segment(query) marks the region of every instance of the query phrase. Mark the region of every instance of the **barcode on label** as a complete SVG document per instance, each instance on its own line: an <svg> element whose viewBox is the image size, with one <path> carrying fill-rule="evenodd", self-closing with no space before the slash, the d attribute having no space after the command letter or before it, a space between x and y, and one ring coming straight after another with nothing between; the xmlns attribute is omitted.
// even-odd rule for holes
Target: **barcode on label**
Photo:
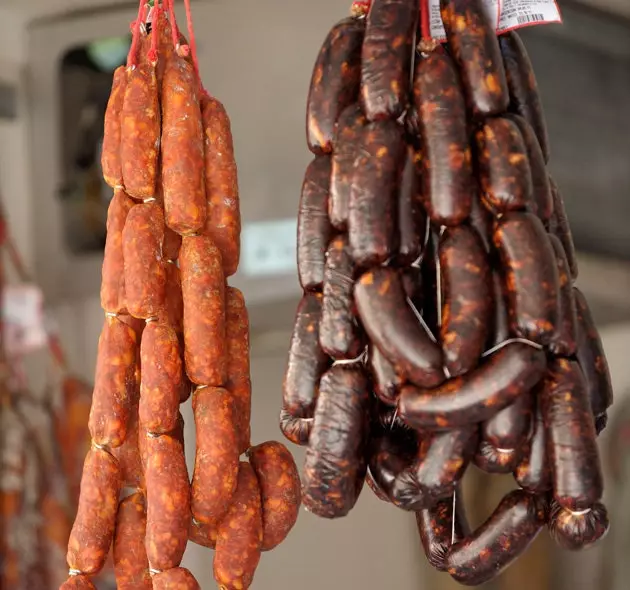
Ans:
<svg viewBox="0 0 630 590"><path fill-rule="evenodd" d="M542 14L534 14L532 15L526 15L518 16L517 19L518 24L525 24L530 23L541 22L545 20L545 16Z"/></svg>

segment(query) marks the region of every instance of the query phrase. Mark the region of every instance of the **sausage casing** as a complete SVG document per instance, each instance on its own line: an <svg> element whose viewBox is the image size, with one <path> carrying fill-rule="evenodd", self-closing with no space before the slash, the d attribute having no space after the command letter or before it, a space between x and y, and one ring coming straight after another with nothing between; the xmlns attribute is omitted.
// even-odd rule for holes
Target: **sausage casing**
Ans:
<svg viewBox="0 0 630 590"><path fill-rule="evenodd" d="M285 438L296 445L303 446L309 445L308 444L313 423L313 418L296 418L291 415L292 414L283 408L280 413L280 417L279 421L280 425L280 429Z"/></svg>
<svg viewBox="0 0 630 590"><path fill-rule="evenodd" d="M185 568L177 567L155 575L152 580L153 586L153 590L201 590L200 586L190 571Z"/></svg>
<svg viewBox="0 0 630 590"><path fill-rule="evenodd" d="M553 214L550 220L550 231L556 235L562 243L566 254L572 279L575 281L578 276L578 267L572 233L565 207L563 198L558 186L551 176L549 179L552 192L553 202Z"/></svg>
<svg viewBox="0 0 630 590"><path fill-rule="evenodd" d="M381 401L389 405L396 405L399 392L405 380L398 374L395 368L384 356L377 347L370 345L369 350L369 365L371 369L374 391Z"/></svg>
<svg viewBox="0 0 630 590"><path fill-rule="evenodd" d="M112 87L105 114L104 123L104 135L103 133L101 164L104 178L108 185L115 188L123 185L121 154L121 117L127 81L127 71L125 66L120 66L114 71Z"/></svg>
<svg viewBox="0 0 630 590"><path fill-rule="evenodd" d="M59 590L96 590L96 588L87 575L78 575L76 576L72 576L65 582L60 586Z"/></svg>
<svg viewBox="0 0 630 590"><path fill-rule="evenodd" d="M549 519L549 531L551 536L561 548L575 551L588 548L606 536L610 525L607 509L602 503L598 502L587 512L580 514L576 514L562 507L556 502L552 502Z"/></svg>

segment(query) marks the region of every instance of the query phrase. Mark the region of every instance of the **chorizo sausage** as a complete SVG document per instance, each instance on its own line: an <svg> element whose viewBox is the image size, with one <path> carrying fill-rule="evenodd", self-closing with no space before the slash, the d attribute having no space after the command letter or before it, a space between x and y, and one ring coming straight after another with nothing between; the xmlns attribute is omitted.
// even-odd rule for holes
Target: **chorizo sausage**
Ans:
<svg viewBox="0 0 630 590"><path fill-rule="evenodd" d="M509 90L510 102L510 110L520 115L527 121L534 131L539 143L545 162L549 161L550 154L549 141L541 99L539 95L537 82L530 59L519 35L515 31L511 31L498 37Z"/></svg>
<svg viewBox="0 0 630 590"><path fill-rule="evenodd" d="M103 176L107 184L113 188L123 187L123 180L121 154L121 117L127 82L127 71L125 66L120 66L114 71L112 87L104 118L104 131L101 152L101 163Z"/></svg>
<svg viewBox="0 0 630 590"><path fill-rule="evenodd" d="M482 201L494 214L498 215L533 207L533 189L532 174L524 140L517 124L505 116L487 119L476 135L480 182L482 190Z"/></svg>
<svg viewBox="0 0 630 590"><path fill-rule="evenodd" d="M399 267L408 267L419 258L422 253L427 229L427 220L422 201L422 192L421 179L415 164L415 152L411 146L407 146L407 153L398 200L398 209L397 222L399 238L398 249L394 256L393 263Z"/></svg>
<svg viewBox="0 0 630 590"><path fill-rule="evenodd" d="M376 346L370 345L368 356L372 376L374 392L383 403L394 406L396 405L399 392L405 380L399 374L394 367L383 355Z"/></svg>
<svg viewBox="0 0 630 590"><path fill-rule="evenodd" d="M296 445L303 446L308 445L310 435L313 423L313 418L296 418L291 415L291 413L284 409L282 409L280 415L280 429L285 438Z"/></svg>
<svg viewBox="0 0 630 590"><path fill-rule="evenodd" d="M603 491L603 481L596 440L596 433L589 403L585 380L578 364L573 361L557 358L550 364L540 396L543 418L547 441L547 451L552 469L554 497L561 506L575 512L588 509L601 499Z"/></svg>
<svg viewBox="0 0 630 590"><path fill-rule="evenodd" d="M75 575L77 576L72 576L65 582L61 585L59 590L96 590L96 588L90 580L88 576L82 575Z"/></svg>
<svg viewBox="0 0 630 590"><path fill-rule="evenodd" d="M548 347L551 353L558 356L571 357L576 354L577 342L577 312L572 280L569 273L568 261L563 247L559 239L554 234L549 234L549 239L554 250L558 269L560 291L559 296L559 320L556 331L552 337Z"/></svg>
<svg viewBox="0 0 630 590"><path fill-rule="evenodd" d="M322 295L317 293L304 294L298 306L295 323L292 335L287 366L283 382L283 408L292 416L296 418L311 418L319 390L319 380L329 364L329 359L322 350L319 343L319 328L322 310Z"/></svg>
<svg viewBox="0 0 630 590"><path fill-rule="evenodd" d="M613 404L613 392L609 368L602 342L587 301L583 294L578 288L574 288L573 292L576 305L578 322L577 331L577 345L576 354L578 362L586 380L588 394L593 415L597 420L606 414L606 410Z"/></svg>
<svg viewBox="0 0 630 590"><path fill-rule="evenodd" d="M559 323L559 282L558 269L553 248L539 218L530 213L513 212L505 215L497 222L494 234L494 241L503 265L504 294L507 305L511 330L514 334L543 345L548 344L555 332Z"/></svg>
<svg viewBox="0 0 630 590"><path fill-rule="evenodd" d="M395 120L402 114L407 105L409 90L409 72L413 52L412 47L419 14L418 5L415 0L373 0L366 19L365 37L362 48L361 75L361 103L368 119L372 121L386 118Z"/></svg>
<svg viewBox="0 0 630 590"><path fill-rule="evenodd" d="M210 524L204 524L191 519L189 530L189 540L201 546L212 549L216 549L216 543L219 523L217 522Z"/></svg>
<svg viewBox="0 0 630 590"><path fill-rule="evenodd" d="M305 174L299 206L297 245L298 271L300 284L304 290L321 290L324 278L325 256L332 230L327 213L330 186L331 168L331 156L318 156L310 163Z"/></svg>
<svg viewBox="0 0 630 590"><path fill-rule="evenodd" d="M207 206L206 222L203 233L211 237L221 252L225 277L234 276L238 267L240 256L240 239L241 225L240 202L237 168L235 158L230 119L222 103L215 98L204 95L201 100L202 116L205 133L205 164L204 169Z"/></svg>
<svg viewBox="0 0 630 590"><path fill-rule="evenodd" d="M503 281L498 271L494 270L492 274L493 289L494 297L494 315L492 319L492 330L489 335L489 349L506 341L510 336L509 322L503 289Z"/></svg>
<svg viewBox="0 0 630 590"><path fill-rule="evenodd" d="M551 536L561 548L575 551L588 548L606 536L610 526L607 508L600 502L595 503L592 508L582 513L573 513L556 502L552 502L549 519L549 531Z"/></svg>
<svg viewBox="0 0 630 590"><path fill-rule="evenodd" d="M505 496L493 514L471 535L453 545L448 552L446 560L446 570L459 583L472 586L481 584L490 580L507 567L524 552L540 531L545 522L545 511L544 501L539 497L517 489Z"/></svg>
<svg viewBox="0 0 630 590"><path fill-rule="evenodd" d="M175 263L168 263L164 265L165 273L165 298L164 305L158 316L158 321L162 324L167 325L177 333L178 337L183 334L183 300L180 271L178 267Z"/></svg>
<svg viewBox="0 0 630 590"><path fill-rule="evenodd" d="M338 365L333 367L322 377L313 426L306 454L303 473L303 504L310 512L325 518L337 518L345 516L354 507L363 485L367 465L365 459L369 429L369 411L370 401L369 382L361 366Z"/></svg>
<svg viewBox="0 0 630 590"><path fill-rule="evenodd" d="M421 158L424 203L430 218L437 225L456 226L469 216L471 209L471 188L473 184L470 142L468 138L465 101L455 66L450 56L441 46L425 57L420 55L415 63L414 104L418 112L419 131L422 149Z"/></svg>
<svg viewBox="0 0 630 590"><path fill-rule="evenodd" d="M93 396L88 425L92 439L96 444L115 448L121 446L126 439L130 411L134 398L137 399L139 373L137 361L137 337L133 329L116 318L107 315L99 340Z"/></svg>
<svg viewBox="0 0 630 590"><path fill-rule="evenodd" d="M101 298L101 307L107 312L116 314L124 312L126 309L122 236L127 216L134 203L123 190L116 190L108 208L107 223L107 234L104 252L101 288L100 294Z"/></svg>
<svg viewBox="0 0 630 590"><path fill-rule="evenodd" d="M464 376L449 380L440 387L425 390L409 385L402 388L398 405L400 417L414 429L451 429L485 421L497 412L511 404L521 395L532 389L541 379L546 367L546 360L544 352L529 345L514 341L493 354L477 368Z"/></svg>
<svg viewBox="0 0 630 590"><path fill-rule="evenodd" d="M133 198L143 200L155 197L160 140L161 122L158 87L155 67L148 63L142 63L128 71L121 117L120 157L125 190Z"/></svg>
<svg viewBox="0 0 630 590"><path fill-rule="evenodd" d="M188 538L188 527L190 519L190 487L183 446L173 435L163 435L156 438L146 436L146 465L145 476L147 487L147 510L146 551L151 569L166 570L179 566L183 557Z"/></svg>
<svg viewBox="0 0 630 590"><path fill-rule="evenodd" d="M144 470L140 454L139 441L140 432L139 431L138 406L136 401L131 410L128 425L127 435L123 444L119 447L111 449L111 452L118 462L121 472L122 486L127 487L141 489L145 489L144 474Z"/></svg>
<svg viewBox="0 0 630 590"><path fill-rule="evenodd" d="M178 259L182 241L182 236L166 226L165 231L163 245L162 249L163 257L166 261L175 261Z"/></svg>
<svg viewBox="0 0 630 590"><path fill-rule="evenodd" d="M361 52L365 31L365 19L347 18L337 23L329 33L317 57L311 80L307 103L307 141L309 149L316 155L331 152L336 124L340 114L344 109L358 100L361 75Z"/></svg>
<svg viewBox="0 0 630 590"><path fill-rule="evenodd" d="M469 224L477 231L482 241L487 252L491 252L493 229L493 216L482 203L474 188L472 188L473 193L471 199L471 208L469 220Z"/></svg>
<svg viewBox="0 0 630 590"><path fill-rule="evenodd" d="M115 459L105 450L93 446L86 456L81 483L81 491L75 520L68 543L67 561L70 569L78 571L86 575L92 575L102 571L113 540L119 496L122 484L120 469Z"/></svg>
<svg viewBox="0 0 630 590"><path fill-rule="evenodd" d="M563 198L558 186L555 182L552 177L549 177L553 200L553 214L549 223L551 233L555 234L561 241L566 254L572 279L575 281L578 276L578 267L572 233L565 207Z"/></svg>
<svg viewBox="0 0 630 590"><path fill-rule="evenodd" d="M236 428L235 400L226 389L209 387L197 390L193 395L193 408L196 430L196 445L195 466L192 481L191 507L193 517L196 521L206 524L217 523L226 513L236 490L239 464L238 434Z"/></svg>
<svg viewBox="0 0 630 590"><path fill-rule="evenodd" d="M546 432L543 421L543 417L541 409L541 405L537 400L532 432L530 439L523 450L523 455L521 460L514 472L514 477L519 486L532 493L541 494L552 490L551 471L546 449ZM536 394L536 398L540 397Z"/></svg>
<svg viewBox="0 0 630 590"><path fill-rule="evenodd" d="M226 328L228 359L227 364L228 379L226 388L234 398L234 411L238 443L239 455L245 452L250 447L251 429L250 425L251 413L250 341L249 336L249 317L244 297L241 291L233 287L226 287Z"/></svg>
<svg viewBox="0 0 630 590"><path fill-rule="evenodd" d="M299 473L293 457L287 448L279 442L270 441L251 448L248 452L248 458L256 474L261 493L263 530L262 551L268 551L279 545L287 536L297 521L301 500L301 485Z"/></svg>
<svg viewBox="0 0 630 590"><path fill-rule="evenodd" d="M201 587L190 571L185 568L177 567L158 574L153 577L153 590L201 590Z"/></svg>
<svg viewBox="0 0 630 590"><path fill-rule="evenodd" d="M358 266L369 266L383 263L391 257L397 249L398 241L395 218L396 212L395 204L397 199L404 162L405 147L401 125L393 121L386 120L369 124L362 129L359 151L355 163L350 196L348 226L349 241L353 258Z"/></svg>
<svg viewBox="0 0 630 590"><path fill-rule="evenodd" d="M220 251L210 238L204 236L184 238L179 258L184 308L184 331L186 371L190 380L199 385L221 386L227 381L227 358L225 296L225 280L222 268Z"/></svg>
<svg viewBox="0 0 630 590"><path fill-rule="evenodd" d="M206 198L204 174L204 139L199 92L199 83L193 64L182 58L174 57L166 61L161 92L162 124L161 145L161 180L164 197L165 220L168 227L179 234L189 234L197 232L204 226L206 215Z"/></svg>
<svg viewBox="0 0 630 590"><path fill-rule="evenodd" d="M221 588L228 590L245 590L250 587L261 556L261 550L263 539L263 525L260 489L252 466L245 462L241 462L238 475L238 483L234 499L225 517L219 525L213 569L215 579Z"/></svg>
<svg viewBox="0 0 630 590"><path fill-rule="evenodd" d="M445 366L452 378L461 375L475 367L485 347L488 327L493 313L493 294L491 288L491 272L486 253L482 243L474 229L464 226L453 228L447 228L440 238L438 250L439 257L442 295L441 342Z"/></svg>
<svg viewBox="0 0 630 590"><path fill-rule="evenodd" d="M354 164L360 144L361 132L366 123L366 118L358 104L352 104L340 114L333 145L330 196L328 203L328 213L331 224L336 230L345 231L347 227L352 176L354 169Z"/></svg>
<svg viewBox="0 0 630 590"><path fill-rule="evenodd" d="M499 114L507 110L509 103L509 92L500 49L495 30L495 23L491 23L485 4L480 0L440 0L440 8L448 43L459 69L470 107L476 117L482 117Z"/></svg>
<svg viewBox="0 0 630 590"><path fill-rule="evenodd" d="M353 292L354 264L349 251L347 236L338 236L331 242L326 254L326 261L324 273L324 285L322 305L322 312L319 331L319 340L322 350L334 359L352 359L358 356L365 346L355 315Z"/></svg>
<svg viewBox="0 0 630 590"><path fill-rule="evenodd" d="M116 576L116 582L118 590L149 590L153 588L149 571L149 565L145 545L146 523L146 502L143 493L135 493L122 500L119 504L113 548L114 568Z"/></svg>
<svg viewBox="0 0 630 590"><path fill-rule="evenodd" d="M359 315L371 340L400 373L417 385L425 387L437 386L444 381L441 349L432 341L415 316L407 301L399 274L392 268L377 268L362 275L355 285L355 299Z"/></svg>
<svg viewBox="0 0 630 590"><path fill-rule="evenodd" d="M513 403L497 413L481 425L481 438L500 449L521 449L527 441L531 431L533 408L533 396L528 392L524 392Z"/></svg>
<svg viewBox="0 0 630 590"><path fill-rule="evenodd" d="M146 325L141 342L141 379L139 413L140 426L147 431L154 434L164 434L172 431L177 427L183 372L177 335L171 327L151 321Z"/></svg>
<svg viewBox="0 0 630 590"><path fill-rule="evenodd" d="M494 474L507 474L512 472L517 467L521 454L521 449L505 449L499 448L487 441L481 440L477 449L473 462L478 468L487 473Z"/></svg>
<svg viewBox="0 0 630 590"><path fill-rule="evenodd" d="M129 211L122 235L123 245L125 292L128 311L132 316L143 319L157 317L164 306L165 298L166 275L162 253L162 247L164 239L164 215L160 206L156 203L137 204Z"/></svg>

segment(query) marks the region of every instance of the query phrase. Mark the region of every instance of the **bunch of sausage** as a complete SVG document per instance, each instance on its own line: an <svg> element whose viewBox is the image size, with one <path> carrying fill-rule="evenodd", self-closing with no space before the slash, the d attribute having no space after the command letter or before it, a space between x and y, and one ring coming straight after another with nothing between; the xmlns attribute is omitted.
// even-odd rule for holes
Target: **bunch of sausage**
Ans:
<svg viewBox="0 0 630 590"><path fill-rule="evenodd" d="M277 547L295 523L300 502L299 475L289 451L278 442L250 447L251 388L249 358L249 321L243 295L225 281L237 271L240 245L240 220L237 176L229 119L221 103L201 89L190 21L191 45L187 45L177 28L172 2L154 2L147 27L147 7L141 2L128 66L117 69L106 114L102 161L105 180L116 192L110 204L100 300L106 316L99 342L94 392L89 421L92 445L85 461L77 516L70 536L67 559L71 574L63 589L93 589L90 578L104 567L111 545L118 590L192 590L200 587L190 571L180 566L189 539L214 550L214 577L222 590L242 590L249 587L263 551ZM191 396L196 429L194 472L190 481L184 454L183 421L179 408Z"/></svg>
<svg viewBox="0 0 630 590"><path fill-rule="evenodd" d="M307 169L300 204L298 228L298 267L304 294L298 308L283 389L281 431L294 443L306 446L302 503L313 513L330 519L344 516L354 507L365 480L380 498L414 514L428 562L465 585L478 585L492 578L521 554L545 525L561 547L578 550L600 539L608 529L596 435L605 427L612 394L605 354L584 296L573 284L577 271L573 243L560 192L546 169L550 151L537 85L526 50L515 31L498 37L481 0L441 0L441 14L447 35L446 44L437 43L418 34L419 0L377 0L353 4L353 15L334 26L317 57L308 100L307 125L308 147L316 156ZM489 473L513 473L518 488L506 496L486 522L473 532L468 528L458 492L459 482L470 463Z"/></svg>

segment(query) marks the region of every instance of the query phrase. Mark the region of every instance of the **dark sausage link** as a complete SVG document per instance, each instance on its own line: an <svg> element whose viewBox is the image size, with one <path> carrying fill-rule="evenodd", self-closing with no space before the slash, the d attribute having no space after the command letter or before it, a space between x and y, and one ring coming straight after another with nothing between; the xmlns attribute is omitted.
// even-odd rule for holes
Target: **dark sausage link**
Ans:
<svg viewBox="0 0 630 590"><path fill-rule="evenodd" d="M493 285L494 305L494 315L492 321L492 330L489 335L488 344L490 348L498 345L510 338L510 333L508 313L504 295L503 282L501 277L498 271L494 270L492 278Z"/></svg>
<svg viewBox="0 0 630 590"><path fill-rule="evenodd" d="M286 439L297 445L302 446L308 445L310 435L313 423L313 418L296 418L291 415L291 413L284 409L282 409L280 415L280 429Z"/></svg>
<svg viewBox="0 0 630 590"><path fill-rule="evenodd" d="M533 409L533 396L527 392L523 392L513 404L498 412L481 426L481 433L482 439L501 449L520 449L527 441L530 433Z"/></svg>
<svg viewBox="0 0 630 590"><path fill-rule="evenodd" d="M550 220L550 231L556 235L562 242L568 261L572 279L575 281L578 276L578 267L572 233L564 204L564 201L558 186L551 176L549 179L552 192L553 202L553 214Z"/></svg>
<svg viewBox="0 0 630 590"><path fill-rule="evenodd" d="M399 392L404 382L404 380L396 370L394 366L387 360L377 347L370 345L368 355L372 376L374 392L383 403L394 406L396 405Z"/></svg>
<svg viewBox="0 0 630 590"><path fill-rule="evenodd" d="M549 531L551 536L561 548L575 551L585 549L605 537L609 529L609 519L606 507L600 502L595 503L591 509L580 513L573 513L556 502L552 502L549 520Z"/></svg>
<svg viewBox="0 0 630 590"><path fill-rule="evenodd" d="M517 465L521 456L521 449L501 449L484 440L481 440L473 461L478 468L487 473L494 474L507 474L513 472Z"/></svg>

